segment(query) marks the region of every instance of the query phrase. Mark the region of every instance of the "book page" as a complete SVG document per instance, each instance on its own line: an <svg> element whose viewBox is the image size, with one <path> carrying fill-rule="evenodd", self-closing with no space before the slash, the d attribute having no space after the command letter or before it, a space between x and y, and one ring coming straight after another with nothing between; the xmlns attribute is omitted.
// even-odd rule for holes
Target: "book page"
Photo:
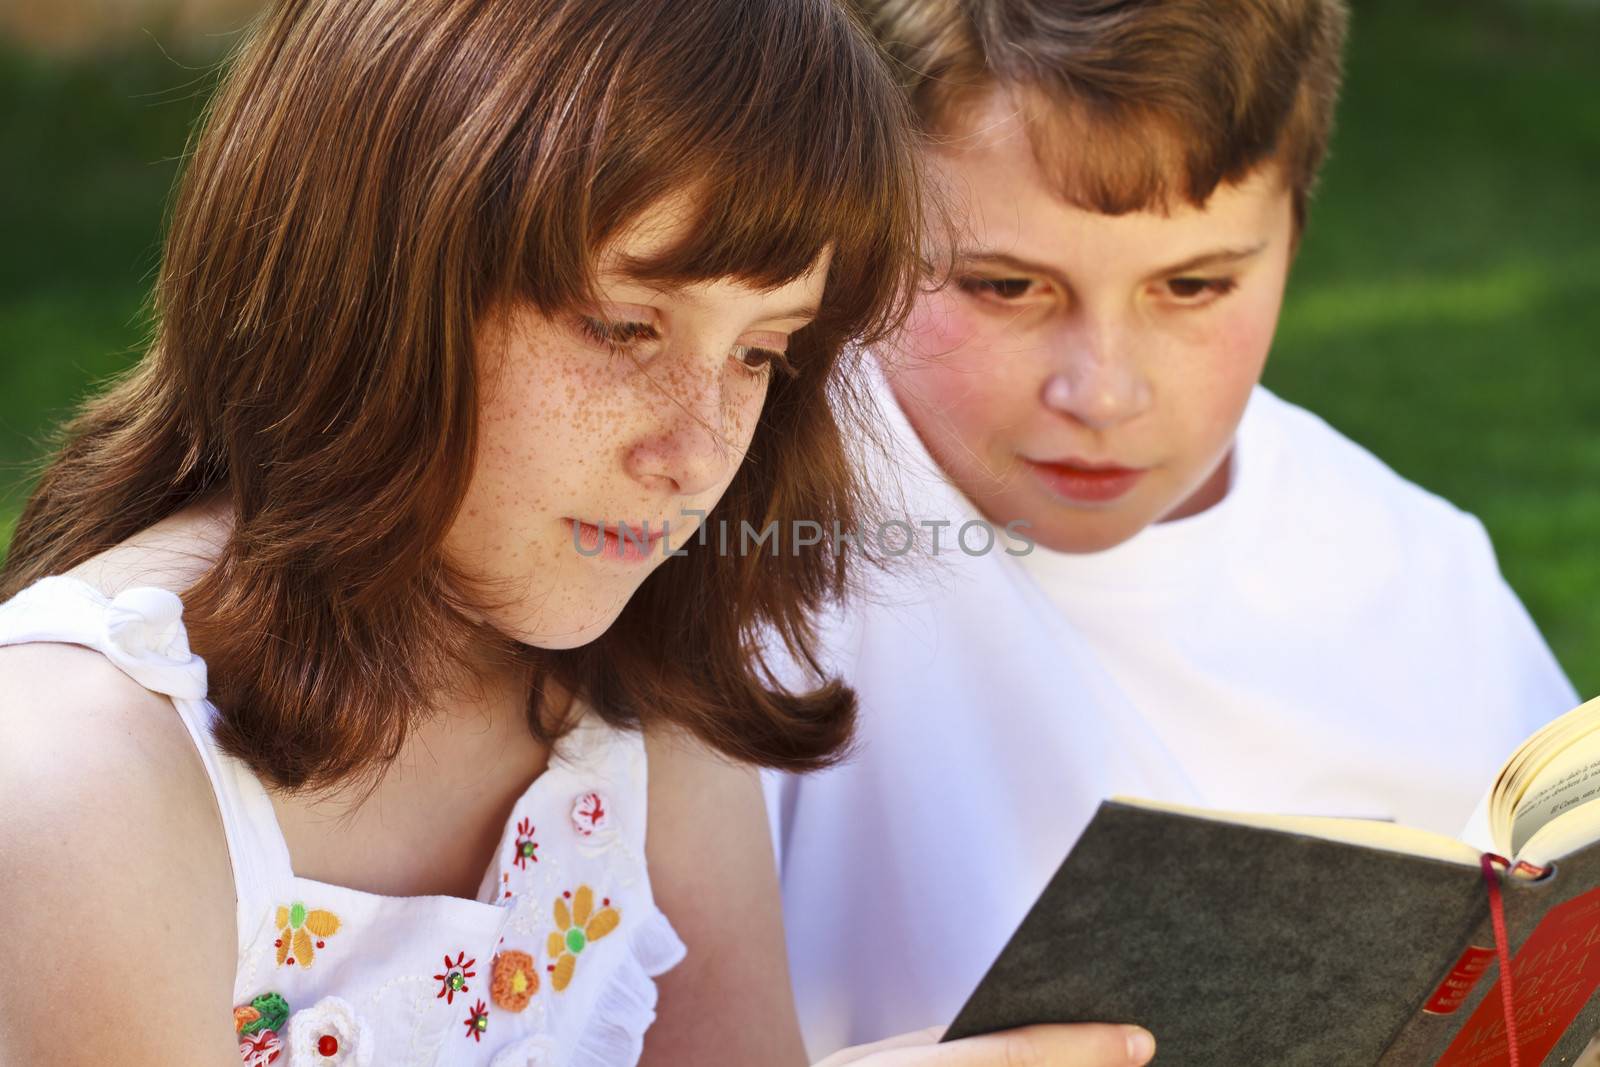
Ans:
<svg viewBox="0 0 1600 1067"><path fill-rule="evenodd" d="M1108 798L1116 802L1188 816L1304 835L1376 849L1474 866L1479 863L1480 851L1476 847L1442 835L1385 821L1321 816L1295 816L1226 812L1124 796Z"/></svg>
<svg viewBox="0 0 1600 1067"><path fill-rule="evenodd" d="M1568 747L1555 754L1531 776L1513 809L1510 846L1513 855L1519 854L1536 832L1558 817L1581 805L1600 799L1600 729L1579 737Z"/></svg>
<svg viewBox="0 0 1600 1067"><path fill-rule="evenodd" d="M1556 816L1533 833L1514 858L1538 867L1546 867L1600 840L1600 805L1583 803Z"/></svg>
<svg viewBox="0 0 1600 1067"><path fill-rule="evenodd" d="M1584 794L1594 783L1586 781L1590 766L1600 754L1600 700L1596 698L1551 721L1517 747L1495 778L1488 804L1489 825L1495 852L1508 857L1515 857L1539 829L1584 802Z"/></svg>

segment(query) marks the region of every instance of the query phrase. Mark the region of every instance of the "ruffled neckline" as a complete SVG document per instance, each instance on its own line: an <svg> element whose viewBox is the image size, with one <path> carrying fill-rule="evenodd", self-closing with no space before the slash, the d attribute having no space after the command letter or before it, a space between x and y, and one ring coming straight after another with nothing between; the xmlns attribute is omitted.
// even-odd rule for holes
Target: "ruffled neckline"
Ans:
<svg viewBox="0 0 1600 1067"><path fill-rule="evenodd" d="M102 608L105 624L101 651L132 678L146 688L203 706L208 731L221 712L208 699L207 665L190 650L182 617L182 597L169 589L152 585L130 586L111 596L73 575L56 575L39 580L23 594L48 594L52 585L70 587ZM257 791L256 818L266 846L276 853L271 859L280 879L358 899L441 908L459 912L464 919L476 914L498 916L504 901L493 899L502 871L505 844L516 840L518 823L545 792L555 789L564 776L581 776L594 769L594 756L623 735L590 712L552 748L546 768L517 796L487 863L477 898L440 894L389 895L295 874L288 846L267 789L256 774L236 759L241 789ZM636 736L627 738L633 744L643 743Z"/></svg>

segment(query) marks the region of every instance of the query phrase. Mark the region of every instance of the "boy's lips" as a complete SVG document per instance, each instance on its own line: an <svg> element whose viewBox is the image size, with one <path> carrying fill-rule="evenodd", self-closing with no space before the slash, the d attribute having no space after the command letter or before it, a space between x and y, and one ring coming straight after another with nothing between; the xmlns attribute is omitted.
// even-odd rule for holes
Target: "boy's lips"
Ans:
<svg viewBox="0 0 1600 1067"><path fill-rule="evenodd" d="M1147 469L1126 468L1116 464L1096 463L1074 459L1055 461L1038 461L1024 458L1024 463L1043 486L1054 495L1075 503L1101 504L1115 501L1130 492L1147 473Z"/></svg>

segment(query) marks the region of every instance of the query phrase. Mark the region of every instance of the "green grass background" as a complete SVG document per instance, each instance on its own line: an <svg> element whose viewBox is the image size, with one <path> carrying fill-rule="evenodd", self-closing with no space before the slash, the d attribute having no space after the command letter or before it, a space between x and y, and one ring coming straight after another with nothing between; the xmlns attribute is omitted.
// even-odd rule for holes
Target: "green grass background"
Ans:
<svg viewBox="0 0 1600 1067"><path fill-rule="evenodd" d="M1267 376L1269 386L1321 414L1412 479L1483 517L1507 574L1585 696L1600 690L1600 279L1600 4L1519 0L1388 0L1356 4L1340 121ZM211 83L205 68L168 58L154 37L141 37L119 52L73 61L35 57L0 41L0 97L12 102L0 122L7 163L0 167L0 544L10 531L44 432L91 384L135 359L146 328L142 310L157 259L165 203L190 126Z"/></svg>

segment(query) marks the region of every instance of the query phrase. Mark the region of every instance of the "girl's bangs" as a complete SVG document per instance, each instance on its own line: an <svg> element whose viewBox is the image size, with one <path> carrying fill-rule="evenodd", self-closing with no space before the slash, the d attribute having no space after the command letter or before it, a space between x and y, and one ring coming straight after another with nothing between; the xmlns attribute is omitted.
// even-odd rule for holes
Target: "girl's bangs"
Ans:
<svg viewBox="0 0 1600 1067"><path fill-rule="evenodd" d="M915 277L919 209L909 113L872 44L831 0L713 0L688 9L670 4L641 4L628 29L597 46L605 56L589 65L609 72L589 85L592 118L570 156L582 194L566 205L581 216L581 276L592 285L597 254L653 205L688 192L694 219L677 245L625 268L632 276L673 285L730 277L760 288L776 288L805 274L830 251L829 279L817 331L835 339L877 334L899 318ZM547 307L567 302L548 290L532 295ZM549 244L537 252L548 262Z"/></svg>
<svg viewBox="0 0 1600 1067"><path fill-rule="evenodd" d="M844 338L874 333L895 313L895 246L907 213L889 178L873 166L887 161L865 159L857 155L835 160L822 153L797 152L793 159L774 153L728 165L734 154L720 156L725 171L701 182L692 201L695 219L680 242L656 256L625 265L630 276L676 285L729 277L761 289L777 288L807 274L825 253L829 255L829 280L818 322Z"/></svg>

